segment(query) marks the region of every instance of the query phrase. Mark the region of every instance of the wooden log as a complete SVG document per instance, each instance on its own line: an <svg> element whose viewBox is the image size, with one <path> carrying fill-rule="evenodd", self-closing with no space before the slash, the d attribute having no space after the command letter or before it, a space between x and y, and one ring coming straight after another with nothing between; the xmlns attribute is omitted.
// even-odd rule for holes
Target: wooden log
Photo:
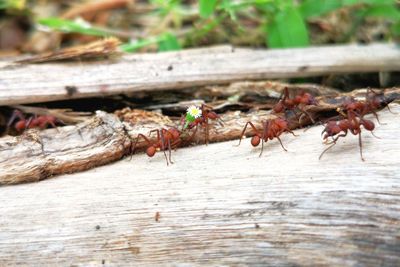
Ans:
<svg viewBox="0 0 400 267"><path fill-rule="evenodd" d="M285 153L276 140L269 142L263 156L258 158L259 148L253 149L247 140L239 147L234 147L238 142L227 142L181 149L174 154L175 164L167 167L161 155L149 159L145 154L135 155L131 161L123 160L110 165L37 183L0 187L0 265L43 266L153 266L157 265L176 266L350 266L400 266L400 167L399 156L400 106L392 104L393 115L386 109L378 113L383 124L377 125L376 134L382 139L377 139L369 134L362 135L366 162L360 160L357 137L350 135L343 139L319 161L318 156L326 146L321 141L321 126L313 127L306 132L297 129L298 137L284 136L282 140L289 150Z"/></svg>
<svg viewBox="0 0 400 267"><path fill-rule="evenodd" d="M69 126L39 131L34 129L26 131L22 136L16 137L9 136L0 139L0 185L37 181L59 174L76 172L85 170L115 161L130 153L133 146L138 150L148 145L143 139L135 145L135 138L140 134L148 135L150 130L159 129L163 127L178 126L179 120L174 122L165 116L139 110L133 114L126 114L126 119L130 117L134 119L122 123L116 116L99 111L94 118L75 126ZM265 111L251 113L231 112L221 115L224 124L210 123L209 142L218 142L236 139L240 138L243 128L247 121L252 121L257 128L261 128L261 121L277 116ZM319 98L319 106L309 106L307 111L317 122L326 113L332 113L340 106L347 95L341 95L331 98ZM400 88L394 88L386 91L382 96L382 108L395 99L400 99ZM300 126L298 117L291 117L289 121L289 128L294 129ZM366 89L361 89L349 93L353 96L365 96ZM193 139L204 141L204 134L201 129ZM304 116L301 126L306 126L312 123L309 117ZM181 140L186 141L191 133L185 133ZM250 127L246 133L247 137L253 133ZM190 144L182 142L180 147ZM154 141L156 136L149 138Z"/></svg>
<svg viewBox="0 0 400 267"><path fill-rule="evenodd" d="M173 89L204 85L227 83L242 80L255 80L275 78L282 78L305 77L337 73L400 71L400 51L395 44L373 44L364 46L354 45L334 46L311 48L274 50L234 49L230 47L199 49L157 54L126 55L121 58L110 61L102 61L36 64L37 65L16 64L5 62L0 62L0 105L7 105L88 97L118 94L127 94L145 90Z"/></svg>

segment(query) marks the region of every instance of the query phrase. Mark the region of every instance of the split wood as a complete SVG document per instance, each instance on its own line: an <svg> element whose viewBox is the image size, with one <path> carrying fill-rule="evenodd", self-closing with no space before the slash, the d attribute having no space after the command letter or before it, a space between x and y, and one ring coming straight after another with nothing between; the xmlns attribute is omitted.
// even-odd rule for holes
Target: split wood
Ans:
<svg viewBox="0 0 400 267"><path fill-rule="evenodd" d="M15 184L42 180L58 174L69 173L85 170L115 161L129 154L132 140L140 133L147 135L150 130L171 126L170 120L166 117L158 117L154 120L143 121L132 125L123 123L114 115L99 111L94 118L74 126L68 126L40 131L34 129L26 131L23 135L16 137L8 136L0 139L0 184ZM264 110L250 114L242 114L238 112L230 112L221 116L224 122L224 127L214 123L210 129L210 142L220 142L239 138L244 124L250 120L254 122L256 127L260 127L260 120L275 117ZM334 98L319 98L319 106L311 107L306 110L316 122L324 118L324 114L331 113L337 109L345 99L346 95L342 95ZM393 88L385 91L385 97L389 103L400 98L400 88ZM363 97L367 89L361 89L353 92L349 95ZM300 127L297 118L290 121L289 128L294 129ZM203 131L198 131L196 139L203 140ZM306 117L301 126L309 125L311 121ZM146 145L142 142L137 145L142 148ZM252 135L250 130L247 135Z"/></svg>

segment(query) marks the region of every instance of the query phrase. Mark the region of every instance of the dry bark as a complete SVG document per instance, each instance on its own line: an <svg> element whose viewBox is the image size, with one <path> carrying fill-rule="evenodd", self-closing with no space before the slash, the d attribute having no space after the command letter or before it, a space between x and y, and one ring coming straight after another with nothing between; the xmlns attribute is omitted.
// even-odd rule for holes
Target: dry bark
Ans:
<svg viewBox="0 0 400 267"><path fill-rule="evenodd" d="M177 125L177 121L173 122L167 117L142 111L124 112L118 113L126 122L121 122L117 116L99 111L92 119L74 126L68 126L40 131L34 130L28 130L20 137L5 137L0 140L0 184L12 184L42 180L57 174L77 172L118 160L131 152L132 143L139 133L147 135L150 130ZM261 120L277 116L265 111L257 111L253 113L230 112L220 115L225 124L212 123L210 129L210 142L218 142L236 139L240 137L244 124L250 120L254 122L257 128L261 126ZM339 107L348 94L330 98L324 97L319 98L319 106L308 106L307 111L316 121L320 121ZM385 91L382 106L400 98L400 88L393 88ZM298 118L289 118L291 130L300 127ZM365 95L366 89L351 92L351 95L357 97ZM199 130L194 140L204 141L204 132ZM311 119L305 115L302 121L302 127L311 124ZM142 148L147 144L143 141L138 143L137 148ZM251 128L246 135L252 135ZM182 146L189 145L183 141Z"/></svg>

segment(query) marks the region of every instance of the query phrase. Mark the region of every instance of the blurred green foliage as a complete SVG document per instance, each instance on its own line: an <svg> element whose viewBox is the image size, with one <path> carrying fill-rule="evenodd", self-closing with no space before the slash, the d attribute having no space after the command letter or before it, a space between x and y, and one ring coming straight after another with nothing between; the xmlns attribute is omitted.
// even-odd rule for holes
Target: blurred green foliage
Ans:
<svg viewBox="0 0 400 267"><path fill-rule="evenodd" d="M132 52L150 45L157 46L159 51L179 50L183 47L194 46L212 31L225 27L228 22L237 27L237 31L246 31L243 26L245 23L243 17L255 17L259 24L255 30L264 36L264 44L272 48L304 47L310 45L310 30L308 20L324 16L330 12L346 7L356 7L354 27L358 27L357 23L366 18L382 18L390 22L391 27L390 31L393 36L400 36L400 12L396 0L271 0L197 0L197 18L192 24L191 29L184 34L177 34L174 30L181 28L184 15L187 9L187 1L181 0L148 0L155 8L153 15L161 18L172 17L174 29L167 28L159 34L131 41L121 46L124 51ZM111 36L110 32L81 21L74 21L66 20L54 18L41 18L37 20L38 23L58 31L100 36ZM0 8L22 8L25 4L24 0L0 0Z"/></svg>
<svg viewBox="0 0 400 267"><path fill-rule="evenodd" d="M25 0L0 0L0 9L11 10L21 10L25 8L26 2Z"/></svg>

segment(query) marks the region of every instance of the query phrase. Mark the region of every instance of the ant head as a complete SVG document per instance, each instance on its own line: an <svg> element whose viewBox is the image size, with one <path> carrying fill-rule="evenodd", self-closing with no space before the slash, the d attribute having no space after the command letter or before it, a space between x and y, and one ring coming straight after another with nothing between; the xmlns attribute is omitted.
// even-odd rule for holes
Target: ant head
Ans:
<svg viewBox="0 0 400 267"><path fill-rule="evenodd" d="M151 146L146 149L146 153L149 157L153 157L155 155L156 151L156 147L152 146Z"/></svg>
<svg viewBox="0 0 400 267"><path fill-rule="evenodd" d="M251 142L252 146L256 147L257 146L259 145L260 141L260 137L257 135L256 135L251 138Z"/></svg>
<svg viewBox="0 0 400 267"><path fill-rule="evenodd" d="M219 117L215 112L211 111L207 113L207 117L210 119L214 120L218 118Z"/></svg>
<svg viewBox="0 0 400 267"><path fill-rule="evenodd" d="M338 125L341 130L346 131L351 128L351 124L348 119L344 119L340 121Z"/></svg>

